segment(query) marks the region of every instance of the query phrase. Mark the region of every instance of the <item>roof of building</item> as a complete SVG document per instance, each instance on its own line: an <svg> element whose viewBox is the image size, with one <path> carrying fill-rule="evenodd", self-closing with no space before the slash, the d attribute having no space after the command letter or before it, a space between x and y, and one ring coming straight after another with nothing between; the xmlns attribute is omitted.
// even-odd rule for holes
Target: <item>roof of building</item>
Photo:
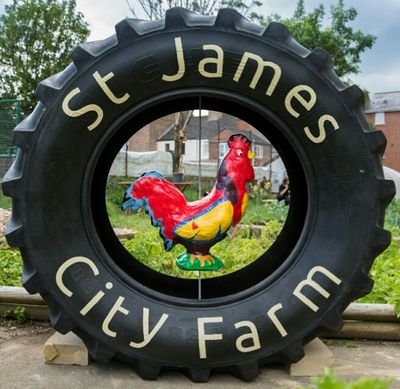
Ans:
<svg viewBox="0 0 400 389"><path fill-rule="evenodd" d="M219 120L207 120L207 117L201 117L201 139L210 139L215 137L224 130L227 129L234 133L242 134L249 137L249 131L237 129L237 118L233 117L234 116L224 114ZM200 117L192 117L187 128L187 139L198 139L199 135ZM171 125L156 141L170 141L175 139L174 129L174 125ZM270 143L257 135L252 130L251 137L253 142L257 144L265 145Z"/></svg>
<svg viewBox="0 0 400 389"><path fill-rule="evenodd" d="M393 112L400 111L400 91L395 91L391 92L382 92L373 94L372 98L366 103L366 113L383 112Z"/></svg>

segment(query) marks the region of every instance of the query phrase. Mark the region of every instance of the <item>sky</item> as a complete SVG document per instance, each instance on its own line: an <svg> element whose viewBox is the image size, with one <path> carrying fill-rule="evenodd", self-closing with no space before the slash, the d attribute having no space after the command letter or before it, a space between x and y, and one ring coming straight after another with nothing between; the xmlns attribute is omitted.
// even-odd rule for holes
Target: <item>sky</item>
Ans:
<svg viewBox="0 0 400 389"><path fill-rule="evenodd" d="M373 48L363 53L361 58L360 73L350 76L351 80L362 88L367 89L370 93L396 91L400 91L400 0L345 0L345 7L355 7L358 13L357 19L350 25L355 29L359 29L364 33L375 35L377 40ZM96 40L103 39L114 33L114 25L124 18L132 16L126 0L76 0L78 9L84 16L91 30L91 34L88 40ZM275 13L285 17L293 15L298 0L263 0L263 5L257 12L267 15ZM324 4L327 11L332 4L336 4L338 0L305 0L306 10L311 11L320 4ZM4 4L10 4L12 0L0 0L0 14L4 12ZM138 0L129 0L130 4L137 5Z"/></svg>

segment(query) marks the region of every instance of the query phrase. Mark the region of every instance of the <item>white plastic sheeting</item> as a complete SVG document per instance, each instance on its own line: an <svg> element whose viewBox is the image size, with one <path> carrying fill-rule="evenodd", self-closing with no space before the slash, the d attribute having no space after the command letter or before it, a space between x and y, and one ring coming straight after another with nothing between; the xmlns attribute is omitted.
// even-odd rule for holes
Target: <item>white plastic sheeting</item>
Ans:
<svg viewBox="0 0 400 389"><path fill-rule="evenodd" d="M162 151L142 152L120 151L113 163L109 174L113 176L121 176L138 177L145 172L155 170L165 176L172 176L172 157L171 153Z"/></svg>
<svg viewBox="0 0 400 389"><path fill-rule="evenodd" d="M263 175L267 180L271 179L271 189L273 193L277 193L282 182L285 177L288 177L286 169L284 164L281 158L277 158L271 163L263 167L262 166Z"/></svg>

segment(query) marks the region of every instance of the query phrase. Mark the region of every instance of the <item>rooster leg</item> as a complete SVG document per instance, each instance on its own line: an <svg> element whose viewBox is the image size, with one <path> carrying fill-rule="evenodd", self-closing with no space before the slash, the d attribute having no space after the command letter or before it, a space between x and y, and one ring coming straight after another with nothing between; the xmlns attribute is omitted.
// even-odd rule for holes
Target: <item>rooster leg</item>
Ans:
<svg viewBox="0 0 400 389"><path fill-rule="evenodd" d="M204 267L207 263L207 265L211 265L215 263L215 261L213 257L209 254L204 255L198 254L190 254L190 261L193 265L196 259L199 260L201 267Z"/></svg>
<svg viewBox="0 0 400 389"><path fill-rule="evenodd" d="M178 258L176 263L179 268L184 270L195 271L214 271L222 269L224 266L223 262L218 258L210 253L204 254L197 253L199 254L183 252L185 253L180 254Z"/></svg>

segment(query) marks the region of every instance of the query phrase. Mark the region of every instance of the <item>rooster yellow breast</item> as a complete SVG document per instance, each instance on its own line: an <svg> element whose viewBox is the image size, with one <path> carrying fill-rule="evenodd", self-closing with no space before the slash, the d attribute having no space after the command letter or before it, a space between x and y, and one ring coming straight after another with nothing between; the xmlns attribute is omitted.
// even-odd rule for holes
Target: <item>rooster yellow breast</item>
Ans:
<svg viewBox="0 0 400 389"><path fill-rule="evenodd" d="M230 201L226 198L222 198L217 201L205 209L189 218L179 223L174 229L174 233L179 237L184 240L200 242L211 242L228 231L232 223L233 211L233 207Z"/></svg>

